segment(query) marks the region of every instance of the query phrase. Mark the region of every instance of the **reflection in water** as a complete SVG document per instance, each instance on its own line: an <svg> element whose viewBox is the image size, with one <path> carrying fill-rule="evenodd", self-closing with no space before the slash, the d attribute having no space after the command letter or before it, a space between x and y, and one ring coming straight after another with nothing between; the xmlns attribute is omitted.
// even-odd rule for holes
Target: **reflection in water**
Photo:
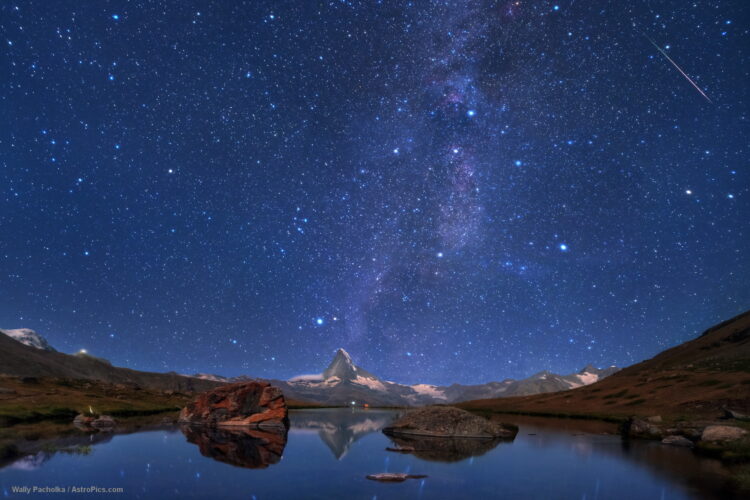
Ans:
<svg viewBox="0 0 750 500"><path fill-rule="evenodd" d="M480 456L493 449L502 442L512 442L513 439L440 438L436 437L411 436L388 436L391 441L400 448L413 448L412 455L424 460L442 462L457 462L472 457Z"/></svg>
<svg viewBox="0 0 750 500"><path fill-rule="evenodd" d="M271 465L278 463L282 456L287 440L286 431L276 432L248 428L234 429L224 429L200 426L182 426L181 430L190 443L197 444L202 455L218 461L240 467L254 469L265 468Z"/></svg>
<svg viewBox="0 0 750 500"><path fill-rule="evenodd" d="M260 431L184 428L185 436L177 426L160 424L161 416L150 423L133 427L118 426L114 433L81 434L68 423L52 430L48 424L34 428L14 428L0 437L12 436L10 443L17 452L0 462L0 495L11 496L13 485L75 485L91 483L93 477L105 487L122 487L131 495L146 499L187 498L308 498L368 498L411 499L494 498L501 492L505 498L601 498L629 500L633 498L665 498L677 500L748 498L730 487L726 468L716 461L697 456L693 451L645 441L623 442L619 435L603 435L617 431L600 423L500 415L501 420L519 425L520 431L512 443L477 440L398 437L390 439L379 431L399 415L385 410L317 409L290 412L291 428L288 437ZM366 475L381 472L423 474L429 477L390 486L365 479ZM391 447L413 448L412 453L392 453L384 449ZM265 468L250 472L247 468Z"/></svg>
<svg viewBox="0 0 750 500"><path fill-rule="evenodd" d="M292 430L312 430L317 431L320 438L332 452L336 459L340 459L344 457L354 443L362 437L373 432L378 432L393 420L395 413L389 410L366 410L362 409L342 410L336 409L332 410L319 410L304 412L290 412L290 421Z"/></svg>

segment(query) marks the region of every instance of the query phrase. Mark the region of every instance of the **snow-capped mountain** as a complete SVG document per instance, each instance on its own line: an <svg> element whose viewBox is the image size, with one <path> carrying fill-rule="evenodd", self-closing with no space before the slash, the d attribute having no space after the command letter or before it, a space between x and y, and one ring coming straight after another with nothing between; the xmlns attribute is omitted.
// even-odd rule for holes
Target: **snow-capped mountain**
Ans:
<svg viewBox="0 0 750 500"><path fill-rule="evenodd" d="M599 369L589 365L577 373L568 375L559 375L544 371L522 380L507 379L502 381L476 385L467 385L455 384L448 386L439 386L427 384L405 385L383 380L354 364L349 354L343 349L339 349L326 370L317 375L302 375L286 381L272 380L271 382L279 386L289 398L325 404L369 404L373 406L407 406L440 403L451 403L468 400L537 394L567 390L593 383L617 371L615 367Z"/></svg>
<svg viewBox="0 0 750 500"><path fill-rule="evenodd" d="M39 349L52 352L56 352L56 350L48 343L46 339L31 329L21 328L23 329L0 329L0 333L4 334L25 345Z"/></svg>

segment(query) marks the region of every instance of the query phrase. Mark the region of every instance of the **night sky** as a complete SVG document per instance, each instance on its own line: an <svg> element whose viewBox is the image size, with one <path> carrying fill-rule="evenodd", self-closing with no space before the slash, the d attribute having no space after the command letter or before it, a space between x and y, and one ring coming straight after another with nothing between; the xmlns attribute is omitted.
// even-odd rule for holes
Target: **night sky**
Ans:
<svg viewBox="0 0 750 500"><path fill-rule="evenodd" d="M119 365L145 370L284 378L323 370L338 346L347 349L357 363L385 379L408 383L470 383L524 377L543 369L567 374L588 364L625 366L648 357L750 307L750 203L749 140L750 4L745 1L376 1L54 2L1 1L0 52L0 328L33 328L66 353L84 348Z"/></svg>

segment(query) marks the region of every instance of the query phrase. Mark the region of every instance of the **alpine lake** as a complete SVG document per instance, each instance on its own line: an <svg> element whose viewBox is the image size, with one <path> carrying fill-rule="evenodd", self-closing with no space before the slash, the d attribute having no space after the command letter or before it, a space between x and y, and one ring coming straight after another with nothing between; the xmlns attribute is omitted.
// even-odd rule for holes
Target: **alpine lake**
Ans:
<svg viewBox="0 0 750 500"><path fill-rule="evenodd" d="M615 425L606 422L503 415L492 417L520 426L515 440L428 439L412 440L390 438L379 431L399 415L399 410L334 408L290 411L291 427L286 435L270 435L261 431L230 431L180 426L160 417L119 427L113 432L94 432L74 429L24 428L11 454L0 460L0 490L6 498L34 497L25 491L52 498L82 498L91 495L100 497L157 499L174 498L303 499L526 499L720 499L733 498L726 469L716 460L700 457L688 449L666 446L657 442L622 440ZM423 477L392 484L366 479L368 473L399 472ZM386 450L401 446L415 449L408 454Z"/></svg>

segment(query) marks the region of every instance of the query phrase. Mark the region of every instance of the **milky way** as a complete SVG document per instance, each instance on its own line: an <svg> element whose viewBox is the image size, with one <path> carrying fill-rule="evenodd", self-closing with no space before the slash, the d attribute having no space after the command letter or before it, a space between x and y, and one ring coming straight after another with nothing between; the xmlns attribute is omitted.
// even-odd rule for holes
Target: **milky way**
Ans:
<svg viewBox="0 0 750 500"><path fill-rule="evenodd" d="M0 7L2 111L6 119L0 137L0 328L33 327L61 351L85 349L114 363L140 369L285 377L322 370L336 348L345 347L361 367L398 382L467 383L527 376L544 368L565 374L589 364L624 366L648 357L750 307L750 261L748 155L748 4L740 1L529 2L456 0L437 2L73 2L6 2ZM683 80L658 51L658 46L691 77Z"/></svg>

